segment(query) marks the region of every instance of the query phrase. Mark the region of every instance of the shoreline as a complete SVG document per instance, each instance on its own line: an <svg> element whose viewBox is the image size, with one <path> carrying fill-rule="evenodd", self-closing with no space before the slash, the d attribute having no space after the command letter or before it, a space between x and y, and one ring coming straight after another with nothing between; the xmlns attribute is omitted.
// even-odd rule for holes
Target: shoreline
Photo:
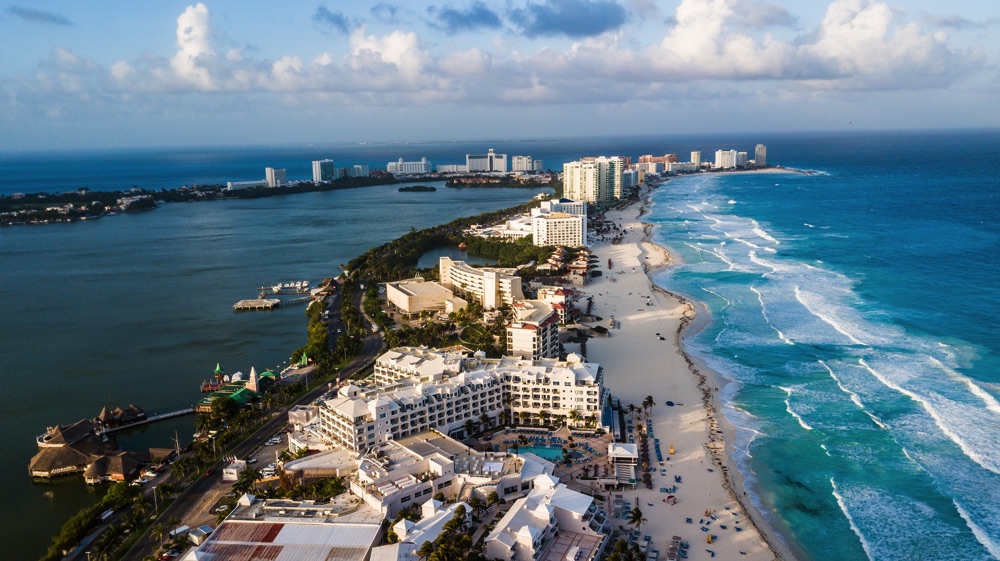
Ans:
<svg viewBox="0 0 1000 561"><path fill-rule="evenodd" d="M680 265L680 258L668 248L658 244L650 239L656 226L642 220L645 234L642 242L668 254L669 262L660 267L647 271L653 289L683 303L690 312L681 319L681 324L675 334L675 341L679 352L687 364L689 372L697 378L704 397L707 416L710 424L714 422L722 434L721 447L710 447L713 460L726 474L723 486L750 516L751 522L774 553L776 559L783 561L794 561L800 558L783 538L779 535L753 501L747 490L745 477L738 467L733 455L736 438L736 427L724 416L721 392L732 382L686 350L684 341L695 336L711 322L709 311L703 304L679 293L675 293L657 284L653 277L659 270ZM647 190L642 199L639 220L648 213L648 207L650 194ZM778 171L778 173L805 173L798 170ZM754 173L765 173L765 169Z"/></svg>
<svg viewBox="0 0 1000 561"><path fill-rule="evenodd" d="M641 190L639 204L606 213L606 218L620 227L624 235L620 243L597 242L591 250L602 259L610 258L617 265L582 290L595 298L595 313L601 317L614 316L617 327L611 330L612 342L597 338L588 342L589 359L608 368L606 384L624 402L639 405L647 393L655 397L651 417L656 437L661 439L665 457L668 444L677 444L677 453L666 458L667 481L654 471L653 490L638 488L634 491L614 492L630 500L634 494L649 521L648 534L665 538L675 534L690 542L692 558L704 558L709 550L723 559L741 558L792 561L797 558L746 494L745 482L732 457L735 429L724 416L719 392L727 381L684 350L684 341L708 324L707 314L698 312L698 302L657 285L652 277L663 268L676 265L680 260L668 249L650 240L654 226L641 218L649 213L650 189ZM672 483L674 472L682 476L675 505L656 505L662 496L655 488ZM668 346L665 352L649 353L646 348L661 336L660 328ZM717 524L702 516L710 511L720 517ZM677 407L664 406L664 389ZM630 301L642 304L644 296L647 308L635 308ZM733 533L733 524L745 524L739 533ZM707 534L716 539L706 544ZM635 296L644 289L650 294ZM668 516L659 516L665 507Z"/></svg>

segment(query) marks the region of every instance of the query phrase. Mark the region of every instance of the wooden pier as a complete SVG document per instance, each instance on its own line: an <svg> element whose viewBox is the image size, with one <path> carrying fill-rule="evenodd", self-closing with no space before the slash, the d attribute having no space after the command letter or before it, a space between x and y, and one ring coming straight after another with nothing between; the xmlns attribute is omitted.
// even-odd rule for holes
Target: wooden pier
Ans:
<svg viewBox="0 0 1000 561"><path fill-rule="evenodd" d="M184 409L148 417L144 420L104 430L101 434L106 434L129 429L158 421L186 415L193 414L195 411L193 407L189 407Z"/></svg>
<svg viewBox="0 0 1000 561"><path fill-rule="evenodd" d="M273 299L260 298L256 299L239 300L233 307L235 312L236 311L271 310L281 305L282 301L279 299Z"/></svg>

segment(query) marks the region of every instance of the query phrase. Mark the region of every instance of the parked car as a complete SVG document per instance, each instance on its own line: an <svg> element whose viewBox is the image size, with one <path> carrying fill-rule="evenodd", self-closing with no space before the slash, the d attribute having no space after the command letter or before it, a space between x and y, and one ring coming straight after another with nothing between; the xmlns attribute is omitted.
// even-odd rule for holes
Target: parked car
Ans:
<svg viewBox="0 0 1000 561"><path fill-rule="evenodd" d="M248 458L246 462L249 466L258 462L258 459L256 458Z"/></svg>
<svg viewBox="0 0 1000 561"><path fill-rule="evenodd" d="M215 473L214 469L210 469L206 471L205 476L206 477L211 477Z"/></svg>

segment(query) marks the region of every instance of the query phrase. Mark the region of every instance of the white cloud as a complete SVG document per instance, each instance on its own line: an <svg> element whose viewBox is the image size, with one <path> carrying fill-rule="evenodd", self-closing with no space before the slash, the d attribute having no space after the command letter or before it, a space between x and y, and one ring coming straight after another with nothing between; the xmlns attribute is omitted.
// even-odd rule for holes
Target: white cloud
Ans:
<svg viewBox="0 0 1000 561"><path fill-rule="evenodd" d="M794 40L780 39L762 30L776 26L789 27L797 18L769 0L680 0L670 24L663 27L658 41L642 44L625 30L583 39L564 49L546 45L531 53L517 50L502 37L486 37L480 46L438 53L428 48L416 32L397 29L383 35L370 34L363 25L349 34L344 52L324 52L307 58L291 52L270 60L255 58L236 48L218 49L209 8L201 3L187 7L177 19L176 52L166 56L150 53L104 67L60 48L41 64L33 79L16 87L56 99L63 95L95 93L95 99L213 92L253 94L280 93L282 103L306 105L318 103L380 106L437 103L622 103L634 100L659 101L670 97L753 96L764 86L794 95L833 89L901 89L946 86L972 67L975 57L950 47L944 34L927 33L916 24L904 22L887 4L873 0L833 0L821 22ZM644 0L635 0L631 5L648 12L656 5Z"/></svg>
<svg viewBox="0 0 1000 561"><path fill-rule="evenodd" d="M210 71L209 64L216 57L212 44L212 31L209 11L206 5L201 2L193 6L188 6L182 14L177 18L177 43L178 51L171 60L171 65L177 77L188 82L193 86L206 90L219 89Z"/></svg>

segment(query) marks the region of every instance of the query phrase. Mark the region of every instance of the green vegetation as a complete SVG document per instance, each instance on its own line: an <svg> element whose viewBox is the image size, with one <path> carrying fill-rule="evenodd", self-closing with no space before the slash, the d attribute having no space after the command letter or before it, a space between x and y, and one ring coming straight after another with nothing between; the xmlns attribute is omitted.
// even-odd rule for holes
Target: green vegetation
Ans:
<svg viewBox="0 0 1000 561"><path fill-rule="evenodd" d="M63 552L74 548L87 534L91 529L97 526L100 521L100 515L107 510L117 510L131 504L140 505L145 504L143 500L139 500L140 494L139 488L131 486L126 483L114 483L98 503L82 510L68 520L54 538L46 553L42 558L43 561L55 561L60 559L64 556ZM130 516L125 516L119 525L125 525ZM97 541L94 545L95 553L99 551ZM100 559L96 555L93 559Z"/></svg>
<svg viewBox="0 0 1000 561"><path fill-rule="evenodd" d="M490 240L465 235L463 231L475 224L490 224L502 221L511 215L527 212L538 203L531 202L525 204L497 211L489 212L470 217L456 219L446 224L420 230L414 229L394 240L370 250L349 262L348 267L351 278L358 282L382 282L410 277L418 273L415 268L420 256L435 248L445 246L456 246L463 242L470 246L469 250L470 254L488 257L498 256L504 253L502 247L517 245L510 242ZM479 240L477 249L473 250L470 244ZM546 258L552 253L550 248Z"/></svg>

